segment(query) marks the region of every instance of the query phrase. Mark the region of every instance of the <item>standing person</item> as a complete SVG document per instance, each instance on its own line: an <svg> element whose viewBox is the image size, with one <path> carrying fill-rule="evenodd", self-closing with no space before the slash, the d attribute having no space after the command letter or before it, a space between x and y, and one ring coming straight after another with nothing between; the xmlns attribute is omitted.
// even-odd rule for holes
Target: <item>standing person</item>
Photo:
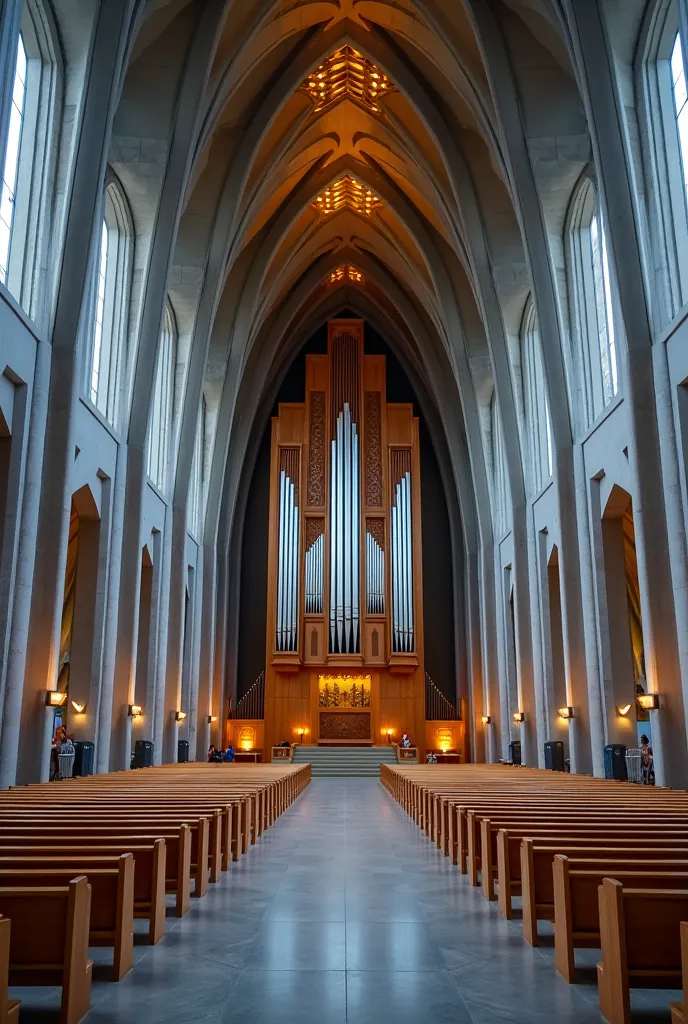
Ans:
<svg viewBox="0 0 688 1024"><path fill-rule="evenodd" d="M640 749L642 757L643 784L650 785L655 785L655 780L653 762L653 752L649 738L646 734L642 734L640 738Z"/></svg>

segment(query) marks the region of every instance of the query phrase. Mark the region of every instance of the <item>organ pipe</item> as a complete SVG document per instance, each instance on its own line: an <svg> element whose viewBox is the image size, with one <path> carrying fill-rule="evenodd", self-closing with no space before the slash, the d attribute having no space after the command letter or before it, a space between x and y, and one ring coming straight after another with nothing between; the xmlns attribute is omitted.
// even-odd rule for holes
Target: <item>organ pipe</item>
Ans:
<svg viewBox="0 0 688 1024"><path fill-rule="evenodd" d="M413 574L412 551L411 473L407 470L396 484L394 492L391 513L392 586L393 649L395 653L408 653L414 650Z"/></svg>
<svg viewBox="0 0 688 1024"><path fill-rule="evenodd" d="M281 469L279 483L278 552L278 574L277 619L275 645L277 651L298 651L298 597L299 575L299 511L295 484L285 469Z"/></svg>
<svg viewBox="0 0 688 1024"><path fill-rule="evenodd" d="M370 532L366 532L366 583L367 613L372 614L384 614L384 553L378 542Z"/></svg>
<svg viewBox="0 0 688 1024"><path fill-rule="evenodd" d="M305 606L306 614L320 614L323 610L324 588L324 537L322 533L310 546L306 551L305 566L306 575Z"/></svg>
<svg viewBox="0 0 688 1024"><path fill-rule="evenodd" d="M360 605L359 598L360 576L360 486L359 441L357 427L352 418L349 402L345 402L336 422L336 434L331 443L330 624L330 648L332 653L351 654L360 652Z"/></svg>

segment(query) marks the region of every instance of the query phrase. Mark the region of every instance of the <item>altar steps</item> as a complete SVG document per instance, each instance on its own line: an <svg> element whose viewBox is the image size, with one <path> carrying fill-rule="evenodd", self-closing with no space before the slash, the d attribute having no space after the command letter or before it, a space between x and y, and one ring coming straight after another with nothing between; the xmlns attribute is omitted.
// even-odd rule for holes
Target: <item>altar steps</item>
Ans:
<svg viewBox="0 0 688 1024"><path fill-rule="evenodd" d="M395 748L389 745L376 747L341 747L309 746L300 744L295 747L292 763L297 764L311 763L313 777L379 777L380 763L396 764Z"/></svg>

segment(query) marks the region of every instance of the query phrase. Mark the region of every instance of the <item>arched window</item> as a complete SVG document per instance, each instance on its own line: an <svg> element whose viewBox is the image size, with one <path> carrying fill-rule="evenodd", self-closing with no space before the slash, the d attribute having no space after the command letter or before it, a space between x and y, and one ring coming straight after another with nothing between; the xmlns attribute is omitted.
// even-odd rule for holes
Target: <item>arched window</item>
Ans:
<svg viewBox="0 0 688 1024"><path fill-rule="evenodd" d="M511 497L507 471L501 417L496 392L493 392L490 409L490 441L492 464L493 518L497 537L501 538L511 527Z"/></svg>
<svg viewBox="0 0 688 1024"><path fill-rule="evenodd" d="M168 484L168 475L173 413L174 387L176 362L177 334L173 310L168 299L164 314L158 350L151 412L148 429L147 473L150 479L161 492L166 492Z"/></svg>
<svg viewBox="0 0 688 1024"><path fill-rule="evenodd" d="M587 427L614 398L618 390L618 373L615 304L604 225L596 191L590 179L586 178L574 194L569 214L570 270L570 287L577 373L576 390L580 390L584 398L585 421L578 426Z"/></svg>
<svg viewBox="0 0 688 1024"><path fill-rule="evenodd" d="M0 281L30 316L36 318L47 303L48 265L47 253L50 239L50 222L58 124L61 61L51 12L38 0L25 0L14 55L14 74L12 94L5 117L6 131L1 161L2 177L0 196Z"/></svg>
<svg viewBox="0 0 688 1024"><path fill-rule="evenodd" d="M538 492L552 475L552 446L550 414L545 381L541 346L537 318L532 300L529 296L524 312L521 331L521 347L522 353L524 420L527 452L530 465L529 476L531 491Z"/></svg>
<svg viewBox="0 0 688 1024"><path fill-rule="evenodd" d="M686 78L688 41L679 30L679 13L677 0L655 0L648 4L638 41L636 61L637 94L639 99L640 135L645 169L647 212L647 231L650 241L654 280L654 310L658 328L668 324L688 298L688 96Z"/></svg>
<svg viewBox="0 0 688 1024"><path fill-rule="evenodd" d="M107 420L117 427L121 411L122 393L125 385L127 361L127 345L133 229L128 204L117 182L112 179L105 190L103 216L98 238L94 271L90 350L86 384L89 398Z"/></svg>
<svg viewBox="0 0 688 1024"><path fill-rule="evenodd" d="M206 404L204 396L200 405L195 438L187 508L187 530L200 541L202 538L202 528L204 493L205 444L206 440Z"/></svg>

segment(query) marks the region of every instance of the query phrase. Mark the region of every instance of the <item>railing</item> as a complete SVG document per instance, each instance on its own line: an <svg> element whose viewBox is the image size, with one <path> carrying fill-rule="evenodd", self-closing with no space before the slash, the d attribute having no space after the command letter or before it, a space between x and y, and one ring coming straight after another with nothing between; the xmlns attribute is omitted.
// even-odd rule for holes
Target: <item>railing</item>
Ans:
<svg viewBox="0 0 688 1024"><path fill-rule="evenodd" d="M236 707L230 709L229 718L243 720L262 720L264 716L265 692L265 673L262 672L243 697L237 702Z"/></svg>
<svg viewBox="0 0 688 1024"><path fill-rule="evenodd" d="M430 721L435 720L455 721L460 719L460 713L456 706L450 701L446 697L432 680L427 672L425 675L425 718Z"/></svg>

